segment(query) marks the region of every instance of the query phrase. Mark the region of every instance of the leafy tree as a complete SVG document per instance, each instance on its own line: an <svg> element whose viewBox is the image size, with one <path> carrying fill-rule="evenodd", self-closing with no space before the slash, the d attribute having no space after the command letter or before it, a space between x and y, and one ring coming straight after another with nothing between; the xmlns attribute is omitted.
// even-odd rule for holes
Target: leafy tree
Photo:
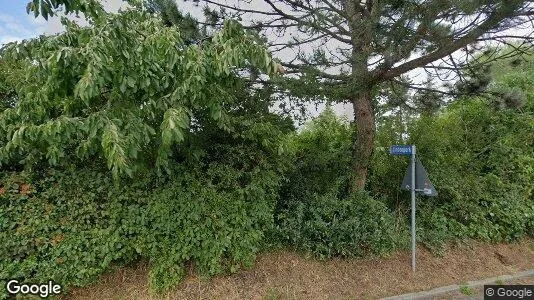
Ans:
<svg viewBox="0 0 534 300"><path fill-rule="evenodd" d="M20 62L15 61L11 61L5 58L0 58L0 112L8 108L14 107L18 101L17 86L24 83L25 81L23 70Z"/></svg>
<svg viewBox="0 0 534 300"><path fill-rule="evenodd" d="M198 25L198 21L189 14L184 15L179 9L175 1L171 0L147 0L146 5L149 11L159 14L163 20L164 24L167 26L178 26L182 36L186 42L193 43L200 40L206 36L206 33L201 31Z"/></svg>
<svg viewBox="0 0 534 300"><path fill-rule="evenodd" d="M376 107L382 93L390 94L395 86L425 91L429 87L413 83L410 71L417 69L427 72L428 82L439 76L454 78L454 73L444 74L450 71L457 73L462 70L466 62L476 54L483 43L490 41L508 43L513 39L525 42L532 41L532 35L511 34L509 30L529 23L532 18L532 2L519 0L465 1L423 1L375 0L359 1L347 0L305 1L283 0L265 0L248 5L244 2L234 5L219 0L205 0L208 6L218 8L218 15L225 18L241 18L249 21L248 27L262 30L273 51L289 58L282 64L292 76L282 84L282 92L288 91L292 96L352 103L356 125L356 133L353 141L352 164L353 173L352 190L364 189L371 156L374 148ZM435 110L433 103L427 103L428 109ZM492 59L498 59L499 55L492 53ZM438 100L432 95L431 99Z"/></svg>
<svg viewBox="0 0 534 300"><path fill-rule="evenodd" d="M11 45L2 51L2 56L26 63L23 72L36 75L34 81L19 90L19 101L16 106L5 110L1 115L0 164L11 164L19 162L31 167L44 159L53 166L74 159L82 160L103 159L116 177L123 173L130 175L139 168L156 166L160 169L166 169L169 157L175 152L174 145L185 141L191 136L211 125L238 136L241 119L232 117L238 100L235 93L243 81L236 74L245 68L255 67L272 75L277 69L277 64L258 40L245 32L238 23L230 21L210 38L195 44L188 44L176 27L169 27L149 11L138 6L117 14L109 14L101 11L91 19L91 27L81 27L63 17L62 21L67 29L65 33L56 36L42 37ZM72 10L99 4L90 1L82 2L68 8Z"/></svg>
<svg viewBox="0 0 534 300"><path fill-rule="evenodd" d="M48 17L56 15L60 7L63 7L65 13L74 13L78 14L81 12L92 19L97 17L105 12L102 5L99 1L95 0L30 0L27 5L27 12L33 12L34 16L36 17L40 15L44 18L48 20Z"/></svg>
<svg viewBox="0 0 534 300"><path fill-rule="evenodd" d="M343 197L347 196L347 187L350 164L348 153L350 153L350 147L351 129L347 121L338 117L331 108L327 107L319 116L307 123L301 131L290 136L295 154L295 161L291 170L287 173L288 181L281 193L281 206L286 206L292 202L304 202L312 198L314 194L323 195L327 193L332 193Z"/></svg>

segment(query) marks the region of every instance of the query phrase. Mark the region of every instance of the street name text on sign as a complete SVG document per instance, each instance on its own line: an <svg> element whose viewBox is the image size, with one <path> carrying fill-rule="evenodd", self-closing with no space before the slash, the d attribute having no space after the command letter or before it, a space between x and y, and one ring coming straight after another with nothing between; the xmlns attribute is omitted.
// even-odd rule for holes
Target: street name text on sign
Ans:
<svg viewBox="0 0 534 300"><path fill-rule="evenodd" d="M394 145L390 147L390 154L395 155L412 155L412 146L410 145Z"/></svg>

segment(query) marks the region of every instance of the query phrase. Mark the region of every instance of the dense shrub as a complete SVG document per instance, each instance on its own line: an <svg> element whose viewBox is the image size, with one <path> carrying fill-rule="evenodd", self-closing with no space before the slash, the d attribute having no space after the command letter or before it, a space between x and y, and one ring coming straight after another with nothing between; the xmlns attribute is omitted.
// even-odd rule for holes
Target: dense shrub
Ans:
<svg viewBox="0 0 534 300"><path fill-rule="evenodd" d="M244 70L259 76L266 67L273 76L279 67L257 37L232 21L193 45L175 28L171 28L149 11L133 6L115 14L101 12L94 16L90 26L81 27L64 18L66 32L9 45L1 50L0 94L13 94L16 99L0 104L0 255L0 283L11 277L28 282L45 282L51 278L66 287L86 285L112 266L140 258L150 261L150 284L155 291L164 291L184 276L184 264L190 263L202 274L210 275L235 270L242 265L250 265L262 245L264 232L273 228L273 213L280 181L288 160L283 142L287 131L294 130L291 120L270 112L272 88L256 89L242 74Z"/></svg>
<svg viewBox="0 0 534 300"><path fill-rule="evenodd" d="M347 191L350 168L350 143L352 130L346 120L338 118L331 109L327 108L324 112L315 119L307 124L299 133L291 136L290 143L294 157L292 166L287 173L288 184L284 185L281 192L282 207L294 201L304 201L316 194L325 194L331 192L337 194L348 195Z"/></svg>
<svg viewBox="0 0 534 300"><path fill-rule="evenodd" d="M262 246L264 231L272 228L279 176L270 170L247 172L213 164L201 169L177 169L174 178L164 180L153 175L117 184L113 182L105 171L85 169L73 171L47 171L41 174L15 173L3 173L0 201L0 256L4 258L0 263L0 282L13 278L28 282L45 282L51 278L67 287L86 285L112 266L130 261L135 258L147 258L150 262L150 284L155 291L163 291L180 280L184 274L184 263L191 262L201 274L211 275L234 270L243 265L250 266L256 254Z"/></svg>
<svg viewBox="0 0 534 300"><path fill-rule="evenodd" d="M84 285L108 268L111 262L119 260L127 261L134 257L136 253L127 236L128 232L135 229L128 226L127 206L129 201L133 208L138 206L137 202L146 201L148 193L141 190L132 198L132 189L114 187L106 177L99 173L85 170L78 172L48 172L42 176L30 176L26 173L5 174L1 182L5 190L0 197L0 255L4 258L0 263L0 282L12 278L26 281L43 282L52 279L64 285Z"/></svg>
<svg viewBox="0 0 534 300"><path fill-rule="evenodd" d="M496 110L484 99L467 99L450 107L446 113L434 118L421 118L411 126L411 140L418 145L419 153L440 192L439 197L420 200L421 226L422 240L433 246L439 245L452 238L474 238L492 241L512 241L534 232L534 184L534 113L527 110L521 112L514 109Z"/></svg>
<svg viewBox="0 0 534 300"><path fill-rule="evenodd" d="M378 201L363 193L350 195L348 191L348 183L350 176L351 127L346 121L337 117L331 109L327 109L318 117L311 122L299 133L292 136L292 144L295 158L293 166L287 174L287 181L282 188L280 200L276 213L276 229L274 234L281 244L324 258L335 256L362 256L366 254L384 254L393 250L395 246L395 224L393 216L382 202Z"/></svg>
<svg viewBox="0 0 534 300"><path fill-rule="evenodd" d="M141 245L142 253L147 253L154 265L150 273L150 281L157 291L163 290L177 283L184 275L183 264L188 261L194 262L196 270L202 274L213 275L228 271L234 272L243 265L250 267L256 254L262 247L264 232L273 227L273 211L277 195L277 178L273 173L255 174L249 185L229 189L225 186L228 181L239 181L239 170L229 169L223 170L215 168L208 170L207 174L198 174L174 182L157 190L147 208L149 224L138 224L134 227L143 229ZM199 179L206 175L209 179L217 176L225 181L214 185L213 180Z"/></svg>
<svg viewBox="0 0 534 300"><path fill-rule="evenodd" d="M406 116L400 113L384 117L377 131L377 143L368 184L371 195L384 197L390 209L395 209L401 217L409 221L409 193L398 189L409 161L405 158L393 157L386 151L390 145L401 143L417 145L419 155L439 193L437 198L418 197L418 239L432 249L439 250L448 240L473 238L496 242L513 241L525 236L534 234L534 91L534 60L509 59L501 61L493 67L493 81L488 85L489 97L468 97L457 99L445 109L435 114L428 114L406 121Z"/></svg>
<svg viewBox="0 0 534 300"><path fill-rule="evenodd" d="M322 195L316 194L306 201L293 201L288 208L282 210L277 217L277 228L280 238L285 244L300 250L314 254L319 257L325 258L335 256L362 256L370 254L381 255L391 252L396 246L395 224L393 215L388 212L387 208L382 202L375 200L366 194L354 194L347 198L340 198L333 194L326 194Z"/></svg>
<svg viewBox="0 0 534 300"><path fill-rule="evenodd" d="M194 75L197 93L190 93L182 79L171 80L172 86L160 86L160 76L134 93L127 86L135 85L137 79L106 83L117 92L108 96L130 102L140 115L131 115L132 110L118 102L114 111L100 104L105 100L99 93L91 94L92 104L69 102L76 92L69 87L66 98L56 97L55 85L41 87L57 69L57 64L69 63L62 69L73 82L80 79L82 69L72 71L68 64L79 65L78 53L65 53L72 57L67 60L53 59L33 88L28 86L20 103L10 98L1 106L0 147L4 157L0 170L0 275L0 285L12 278L27 282L46 282L50 278L66 287L87 285L104 272L136 259L146 259L150 262L149 281L154 291L163 292L185 276L185 265L193 265L200 274L213 275L251 265L255 256L268 242L310 253L319 257L383 255L406 243L410 194L398 188L408 163L406 158L389 156L388 146L399 143L417 144L418 153L439 192L439 197L418 199L418 240L436 250L449 240L471 238L493 241L512 241L534 233L534 78L531 66L522 72L503 76L495 87L506 99L467 98L458 100L440 113L407 120L402 114L379 117L376 144L367 185L368 193L349 193L352 127L329 109L296 134L290 120L270 112L273 89L258 90L229 70L234 68L227 64L213 74ZM72 41L65 37L79 34L81 40L101 34L100 30L79 28L70 24L68 34L50 38L58 58ZM30 107L38 102L32 91L39 88L41 98L52 100L39 118ZM192 45L185 64L213 71L196 58L198 47ZM163 25L146 14L146 21L138 26L149 33ZM218 53L217 43L228 39L217 38L205 51L206 59ZM15 97L11 84L0 88L2 93ZM267 56L261 57L269 70L277 66ZM84 83L76 89L93 93L93 88ZM175 49L162 34L158 43ZM128 15L114 17L125 28ZM173 62L170 74L175 67L182 71L183 64ZM48 57L48 47L36 47ZM519 93L524 96L524 104L517 101ZM163 103L169 96L174 103ZM105 44L91 45L97 50ZM152 95L148 100L138 96Z"/></svg>
<svg viewBox="0 0 534 300"><path fill-rule="evenodd" d="M50 278L66 287L86 285L108 269L136 259L147 259L150 263L150 285L156 291L164 291L184 277L184 264L192 264L200 274L212 275L250 265L264 242L263 233L273 228L273 213L279 194L279 185L291 155L285 155L284 137L294 128L291 120L270 112L272 89L255 90L250 82L239 75L242 68L260 75L260 69L268 67L274 72L277 65L254 35L249 35L239 24L231 22L200 45L192 45L184 41L177 30L166 26L152 14L141 10L126 10L117 14L102 14L92 26L82 28L65 20L67 31L62 34L28 41L2 49L2 59L18 72L35 77L27 84L9 83L0 92L14 92L18 99L0 107L0 276L0 285L10 277L26 282L46 282ZM0 81L4 81L5 65L1 65ZM112 39L115 43L100 43Z"/></svg>
<svg viewBox="0 0 534 300"><path fill-rule="evenodd" d="M533 93L529 93L523 79L507 76L507 85L520 85L526 96L521 107L494 106L495 99L475 98L460 99L438 114L421 116L407 122L394 115L382 118L379 124L374 154L367 187L372 197L381 201L402 221L403 226L396 226L394 230L399 245L404 245L404 236L409 224L410 194L399 187L408 165L408 158L390 156L388 149L391 144L416 144L419 155L439 193L437 198L417 197L417 239L433 250L440 250L446 242L458 239L480 239L494 242L513 241L534 233L534 130ZM337 211L347 203L357 204L354 199L347 199L346 184L350 170L348 160L350 152L349 124L336 118L328 111L293 138L297 160L282 191L283 204L278 207L278 227L284 243L323 256L351 253L359 256L364 249L353 246L349 252L338 242L340 238L359 240L358 236L350 236L337 230L331 215L336 215L336 222L370 222L373 218L364 218L356 212L331 213L330 218L324 216L325 211ZM393 232L394 224L388 221L381 224L386 232ZM373 230L373 226L367 227L363 226L359 234L366 235L365 230ZM387 239L381 249L392 249Z"/></svg>

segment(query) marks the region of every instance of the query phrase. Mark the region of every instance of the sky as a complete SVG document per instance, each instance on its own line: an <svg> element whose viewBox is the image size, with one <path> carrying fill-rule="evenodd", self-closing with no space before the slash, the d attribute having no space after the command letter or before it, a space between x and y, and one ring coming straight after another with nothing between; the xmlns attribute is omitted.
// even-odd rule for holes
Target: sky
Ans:
<svg viewBox="0 0 534 300"><path fill-rule="evenodd" d="M14 41L34 37L45 32L46 23L43 18L34 18L33 15L28 15L26 12L26 6L27 0L4 0L0 8L0 44L3 44Z"/></svg>
<svg viewBox="0 0 534 300"><path fill-rule="evenodd" d="M58 33L64 30L60 22L58 17L51 17L47 20L46 20L40 16L35 18L33 14L26 14L26 5L31 0L3 0L0 9L0 44L4 44L10 42L35 37L44 34L48 35ZM102 1L106 10L115 12L124 4L122 0L105 0L107 1Z"/></svg>

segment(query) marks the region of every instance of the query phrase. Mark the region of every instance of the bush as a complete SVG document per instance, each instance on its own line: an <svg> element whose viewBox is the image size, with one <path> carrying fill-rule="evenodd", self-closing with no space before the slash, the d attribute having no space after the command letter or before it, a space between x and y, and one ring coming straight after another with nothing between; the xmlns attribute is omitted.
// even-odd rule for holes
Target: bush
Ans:
<svg viewBox="0 0 534 300"><path fill-rule="evenodd" d="M281 211L277 218L277 226L278 234L284 243L302 251L313 253L319 257L324 258L335 256L359 257L369 254L381 255L386 254L394 250L396 245L394 216L388 212L385 205L381 202L373 199L365 193L351 195L349 198L339 198L332 194L320 195L316 194L306 202L293 202L288 208Z"/></svg>
<svg viewBox="0 0 534 300"><path fill-rule="evenodd" d="M417 201L417 239L432 250L440 251L446 242L459 239L478 239L495 242L508 242L517 240L534 232L534 123L532 105L534 98L530 97L521 109L503 109L491 105L491 100L475 98L460 99L438 115L425 115L403 124L396 116L383 117L379 125L374 154L367 187L374 199L380 199L390 211L395 211L402 225L394 227L389 221L382 224L384 230L393 230L398 239L408 236L410 200L409 193L399 188L408 164L408 159L391 156L388 152L389 145L401 143L417 145L419 158L423 163L439 193L435 198L420 197ZM322 213L330 210L336 212L355 199L349 198L346 187L350 168L350 126L327 111L294 137L296 161L282 190L282 202L277 209L277 225L283 243L326 257L346 253L339 240L354 238L332 228L333 217ZM335 213L337 223L352 220L372 221L373 217L362 219L361 215L353 215L341 209L344 213L340 215ZM407 124L409 139L403 138L401 133ZM361 255L363 249L351 248L355 255ZM392 249L386 240L384 249ZM397 245L404 245L406 240L398 241ZM363 230L374 230L372 226Z"/></svg>
<svg viewBox="0 0 534 300"><path fill-rule="evenodd" d="M311 122L299 133L291 137L295 157L293 167L287 174L287 181L282 187L280 200L276 212L276 229L272 238L283 245L314 254L319 257L324 258L335 256L363 256L367 254L385 254L395 249L395 224L393 216L382 202L375 200L366 194L348 194L348 181L350 177L351 139L351 128L345 120L337 118L331 109L327 109L317 118Z"/></svg>
<svg viewBox="0 0 534 300"><path fill-rule="evenodd" d="M45 282L51 278L65 286L81 286L87 284L114 262L131 260L136 254L135 250L126 238L127 233L132 230L126 225L128 218L127 202L145 201L147 194L141 190L133 198L129 189L115 188L106 177L99 173L85 170L81 172L59 172L51 171L41 177L35 174L21 173L4 174L1 182L5 191L0 197L0 255L5 258L0 263L0 282L11 278L32 282Z"/></svg>
<svg viewBox="0 0 534 300"><path fill-rule="evenodd" d="M242 266L250 266L256 254L262 247L264 232L273 227L273 211L277 196L279 177L274 171L256 169L250 173L228 167L222 170L220 165L211 164L201 169L186 169L180 166L175 173L176 178L166 180L151 175L115 185L105 170L47 171L41 174L33 173L4 173L1 179L0 206L0 256L4 258L0 263L0 284L12 278L27 282L45 282L51 279L67 287L87 285L104 272L134 259L145 258L150 262L150 285L156 291L161 292L180 281L185 273L183 264L192 262L200 274L212 275L228 271L235 271ZM227 188L227 183L232 183L232 189Z"/></svg>
<svg viewBox="0 0 534 300"><path fill-rule="evenodd" d="M534 173L532 168L534 161L534 120L531 112L526 111L522 113L514 110L496 110L483 99L465 99L452 106L443 114L432 118L427 117L417 120L411 127L411 139L418 147L419 156L425 164L439 192L438 197L426 199L419 202L421 234L422 241L433 248L438 247L451 239L473 238L496 242L513 241L534 232L532 225L534 220Z"/></svg>
<svg viewBox="0 0 534 300"><path fill-rule="evenodd" d="M281 196L281 207L285 207L295 201L304 201L316 194L334 193L348 195L348 181L350 173L351 143L351 129L346 120L339 119L331 109L327 108L322 114L311 122L298 134L291 136L291 143L294 153L292 167L286 174L288 182L282 187Z"/></svg>
<svg viewBox="0 0 534 300"><path fill-rule="evenodd" d="M267 177L254 179L249 185L229 191L209 181L200 179L201 173L197 176L190 176L172 183L155 191L146 211L149 224L136 224L135 228L142 228L140 247L142 253L146 253L153 264L150 274L151 285L157 291L163 291L180 281L185 273L183 267L187 261L194 262L196 270L201 274L214 275L229 271L234 272L242 266L251 267L256 254L262 248L264 231L273 228L273 212L277 191ZM227 169L228 177L237 174L236 170Z"/></svg>

